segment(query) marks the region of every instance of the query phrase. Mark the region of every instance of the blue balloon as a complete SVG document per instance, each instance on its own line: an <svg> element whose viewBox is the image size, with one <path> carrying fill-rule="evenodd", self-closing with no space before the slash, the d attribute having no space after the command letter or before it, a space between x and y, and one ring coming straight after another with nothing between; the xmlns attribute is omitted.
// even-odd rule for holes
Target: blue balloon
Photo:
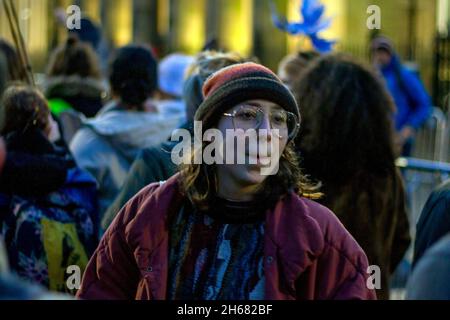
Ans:
<svg viewBox="0 0 450 320"><path fill-rule="evenodd" d="M331 26L332 20L329 18L324 18L325 6L318 0L304 0L300 8L300 15L303 21L301 22L289 22L286 17L280 17L272 0L271 3L270 1L272 21L277 28L291 35L301 36L302 35L307 36L311 41L316 50L322 53L326 53L331 51L336 41L323 39L318 36L319 33L327 29Z"/></svg>

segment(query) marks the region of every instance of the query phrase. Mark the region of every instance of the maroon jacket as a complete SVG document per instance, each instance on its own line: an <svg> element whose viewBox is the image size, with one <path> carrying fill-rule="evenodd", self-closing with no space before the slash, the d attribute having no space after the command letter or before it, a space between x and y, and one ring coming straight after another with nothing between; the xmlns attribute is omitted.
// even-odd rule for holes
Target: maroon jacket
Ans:
<svg viewBox="0 0 450 320"><path fill-rule="evenodd" d="M265 264L265 296L266 300L323 299L376 299L375 292L366 287L368 261L364 252L331 211L312 201L291 194L277 204L274 210L267 212L264 244ZM174 176L165 183L152 184L145 188L125 205L105 234L86 269L78 297L84 299L152 299L161 300L166 299L168 276L169 235L167 217L181 209L184 198L179 190L178 176Z"/></svg>

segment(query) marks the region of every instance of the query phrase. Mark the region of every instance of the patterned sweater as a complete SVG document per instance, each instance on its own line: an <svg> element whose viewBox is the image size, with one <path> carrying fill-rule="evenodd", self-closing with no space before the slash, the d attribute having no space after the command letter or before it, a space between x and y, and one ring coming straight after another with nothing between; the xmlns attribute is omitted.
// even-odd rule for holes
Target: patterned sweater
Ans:
<svg viewBox="0 0 450 320"><path fill-rule="evenodd" d="M177 216L173 221L171 229L169 271L168 299L176 300L264 300L264 272L263 268L264 246L264 210L258 209L258 205L254 202L235 202L218 198L208 212L200 212L196 210L188 203L182 208Z"/></svg>

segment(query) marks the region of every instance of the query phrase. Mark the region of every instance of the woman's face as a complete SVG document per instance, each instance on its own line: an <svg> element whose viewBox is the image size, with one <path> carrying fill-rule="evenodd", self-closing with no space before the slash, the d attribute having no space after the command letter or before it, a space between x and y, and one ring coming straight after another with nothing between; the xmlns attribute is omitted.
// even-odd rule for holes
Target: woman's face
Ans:
<svg viewBox="0 0 450 320"><path fill-rule="evenodd" d="M234 156L234 160L232 164L225 160L223 164L217 165L217 175L219 182L219 188L224 187L228 188L234 186L241 189L248 187L257 187L261 185L269 175L276 174L276 172L267 173L268 169L275 167L278 171L278 163L288 141L288 131L282 129L283 116L286 112L278 105L265 100L252 100L239 104L228 110L221 118L217 127L224 137L224 159L228 158L227 155L232 149ZM244 144L239 146L238 139L244 139L244 136L250 131L244 131L252 128L256 130L255 139L246 139ZM233 137L227 136L227 130L234 132L237 138ZM239 154L246 160L243 164L238 158ZM257 121L253 120L255 113L256 110L259 117ZM270 131L278 128L282 128L278 131Z"/></svg>

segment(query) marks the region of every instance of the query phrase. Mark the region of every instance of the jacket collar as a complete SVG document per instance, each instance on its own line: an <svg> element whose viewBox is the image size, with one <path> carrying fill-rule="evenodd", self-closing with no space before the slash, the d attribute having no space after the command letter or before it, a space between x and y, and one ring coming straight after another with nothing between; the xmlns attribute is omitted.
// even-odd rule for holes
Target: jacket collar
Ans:
<svg viewBox="0 0 450 320"><path fill-rule="evenodd" d="M278 202L274 210L270 210L266 213L265 246L265 255L278 261L280 276L284 277L284 281L292 292L295 290L295 281L302 272L311 265L323 249L324 245L324 237L317 221L311 215L311 211L318 204L300 197L293 192ZM274 258L270 254L275 254Z"/></svg>

